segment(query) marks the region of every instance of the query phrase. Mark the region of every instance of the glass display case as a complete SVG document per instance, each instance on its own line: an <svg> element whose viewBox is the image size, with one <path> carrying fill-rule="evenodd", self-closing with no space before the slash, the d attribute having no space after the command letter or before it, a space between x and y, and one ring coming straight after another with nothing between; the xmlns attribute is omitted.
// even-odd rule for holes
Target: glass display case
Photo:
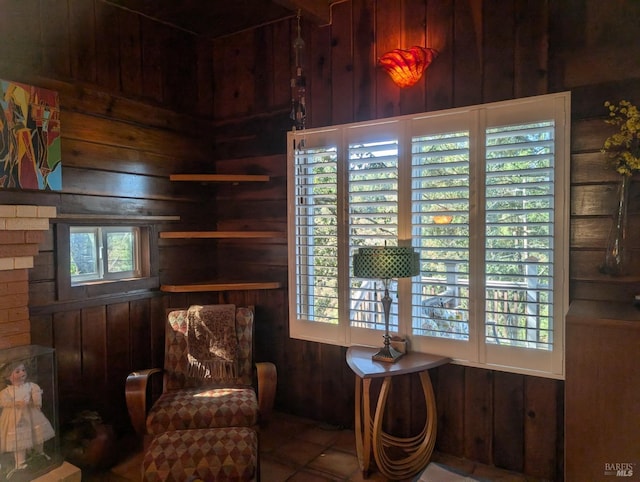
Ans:
<svg viewBox="0 0 640 482"><path fill-rule="evenodd" d="M0 350L0 481L8 481L15 482L30 481L61 465L62 461L59 438L58 421L57 377L54 349L35 345L28 345Z"/></svg>

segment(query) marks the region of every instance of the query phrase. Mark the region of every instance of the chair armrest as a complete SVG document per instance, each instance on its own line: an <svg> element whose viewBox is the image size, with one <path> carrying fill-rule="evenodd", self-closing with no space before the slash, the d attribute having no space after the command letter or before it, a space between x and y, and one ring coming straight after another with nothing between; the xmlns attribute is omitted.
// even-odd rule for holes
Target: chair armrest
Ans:
<svg viewBox="0 0 640 482"><path fill-rule="evenodd" d="M276 366L270 362L259 362L255 363L257 375L257 390L260 419L262 421L268 421L273 409L276 391L277 381L277 373Z"/></svg>
<svg viewBox="0 0 640 482"><path fill-rule="evenodd" d="M164 371L158 368L152 368L133 372L127 376L125 384L125 396L128 411L132 425L138 435L143 437L146 431L147 401L147 390L148 382L152 375Z"/></svg>

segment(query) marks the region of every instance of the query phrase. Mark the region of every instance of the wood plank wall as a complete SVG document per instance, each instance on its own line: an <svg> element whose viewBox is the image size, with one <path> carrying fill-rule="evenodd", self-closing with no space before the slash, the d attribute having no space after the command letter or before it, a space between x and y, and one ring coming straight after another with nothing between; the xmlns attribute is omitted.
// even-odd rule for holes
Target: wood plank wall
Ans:
<svg viewBox="0 0 640 482"><path fill-rule="evenodd" d="M408 0L401 3L387 0L354 0L334 5L331 26L319 28L303 23L307 52L308 127L316 127L569 90L573 91L572 126L570 299L590 298L630 300L638 288L638 276L612 280L598 272L613 212L618 176L607 168L600 146L611 130L605 124L604 100L640 99L640 71L619 53L631 45L637 55L638 43L626 32L633 31L629 18L638 18L638 4L616 1L616 9L608 9L593 1L543 2L436 1ZM437 450L550 480L562 480L564 453L564 383L560 381L451 365L433 371L439 414ZM353 421L353 376L344 363L345 349L287 338L286 296L269 293L259 305L270 324L259 343L265 355L277 363L283 383L279 386L277 402L286 411L349 426ZM404 90L397 89L375 65L375 58L389 49L417 44L437 48L441 53L418 86ZM413 434L424 418L416 379L397 384L387 422L391 430ZM224 50L231 44L247 45L259 39L282 38L282 26L264 28L265 32L247 32L214 44L217 51ZM239 123L232 128L252 136L261 145L251 117L243 128L242 117L255 115L248 101L226 104ZM260 246L262 253L253 253L261 268L282 269L281 248ZM254 71L256 59L233 58L232 71L252 71L262 81L262 71ZM227 130L221 133L226 146L219 168L228 170L233 156ZM288 59L284 47L271 75L281 76ZM260 154L243 142L235 144L242 157ZM637 215L637 189L633 190L632 219ZM637 268L637 234L633 233L634 264ZM257 212L247 206L245 218L253 221ZM263 168L273 173L273 159L265 160ZM259 88L255 84L248 98L254 99ZM283 176L285 167L282 158L279 175ZM243 300L241 294L233 294L232 299ZM275 216L275 225L285 221ZM597 57L588 55L596 47Z"/></svg>
<svg viewBox="0 0 640 482"><path fill-rule="evenodd" d="M197 86L211 86L211 79L196 79L197 38L101 1L71 0L63 2L28 0L18 2L1 0L0 5L0 78L36 85L59 92L61 105L63 184L62 192L1 191L1 204L39 204L56 206L60 218L52 222L71 222L64 216L101 216L144 217L180 216L181 223L146 221L157 237L158 230L192 228L195 220L209 219L216 200L210 187L175 185L168 180L169 173L211 169L210 122L197 115L203 103L211 105L211 88L198 90ZM124 399L124 379L130 371L160 360L163 347L157 325L149 323L163 313L166 302L157 289L95 298L59 301L56 291L56 242L53 225L30 273L29 302L33 344L55 347L58 361L59 400L62 426L82 409L96 410L120 431L129 429ZM161 243L155 256L161 282L167 282L178 276L192 277L216 267L204 249L179 243ZM199 263L184 265L197 249Z"/></svg>
<svg viewBox="0 0 640 482"><path fill-rule="evenodd" d="M286 224L285 133L288 129L290 61L294 30L291 21L272 24L213 41L199 38L100 0L0 0L0 77L59 90L62 104L63 193L0 192L0 202L55 205L61 213L155 215L181 215L182 223L155 225L155 230L202 228L202 222L223 229L239 227L279 229ZM610 280L596 271L608 229L617 177L603 168L604 158L599 149L605 136L603 100L625 98L640 103L640 77L635 25L639 5L631 0L614 0L615 8L597 0L537 1L513 0L350 0L334 5L331 26L319 27L303 20L303 35L307 44L308 126L314 127L467 105L572 89L571 298L627 299L638 290L637 278ZM161 362L163 307L215 301L256 304L259 359L273 360L279 368L278 409L350 427L353 423L353 375L344 362L345 348L293 340L288 337L287 290L161 296L156 290L62 303L55 299L55 241L52 230L29 277L33 342L57 348L62 419L83 408L97 409L120 430L128 429L123 394L124 377L129 371ZM562 480L563 448L563 382L452 365L433 371L439 414L438 450L552 480ZM284 241L254 243L223 241L210 247L176 242L160 244L160 282L232 269L286 282L287 253ZM441 53L418 86L399 91L375 65L375 59L386 50L416 44L437 48ZM246 170L272 174L273 182L252 192L208 186L171 185L166 176L172 172L216 171ZM409 432L422 418L415 379L396 385L390 429ZM638 193L634 188L632 217L637 217Z"/></svg>

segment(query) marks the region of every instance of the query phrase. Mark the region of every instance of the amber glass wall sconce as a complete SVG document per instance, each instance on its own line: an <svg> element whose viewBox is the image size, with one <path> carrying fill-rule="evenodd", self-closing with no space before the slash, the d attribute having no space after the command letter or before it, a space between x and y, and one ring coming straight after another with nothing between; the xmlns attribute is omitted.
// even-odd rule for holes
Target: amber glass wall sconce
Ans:
<svg viewBox="0 0 640 482"><path fill-rule="evenodd" d="M395 49L382 55L379 60L379 64L386 70L396 85L402 88L411 86L418 82L426 69L437 56L438 52L434 49L414 46L406 50L400 49Z"/></svg>

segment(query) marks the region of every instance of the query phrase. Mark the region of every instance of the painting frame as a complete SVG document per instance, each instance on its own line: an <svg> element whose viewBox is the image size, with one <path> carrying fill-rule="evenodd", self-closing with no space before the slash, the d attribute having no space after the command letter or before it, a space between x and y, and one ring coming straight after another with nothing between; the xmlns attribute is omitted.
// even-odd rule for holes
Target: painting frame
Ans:
<svg viewBox="0 0 640 482"><path fill-rule="evenodd" d="M0 189L60 191L62 187L62 165L59 94L55 91L14 81L0 79Z"/></svg>

